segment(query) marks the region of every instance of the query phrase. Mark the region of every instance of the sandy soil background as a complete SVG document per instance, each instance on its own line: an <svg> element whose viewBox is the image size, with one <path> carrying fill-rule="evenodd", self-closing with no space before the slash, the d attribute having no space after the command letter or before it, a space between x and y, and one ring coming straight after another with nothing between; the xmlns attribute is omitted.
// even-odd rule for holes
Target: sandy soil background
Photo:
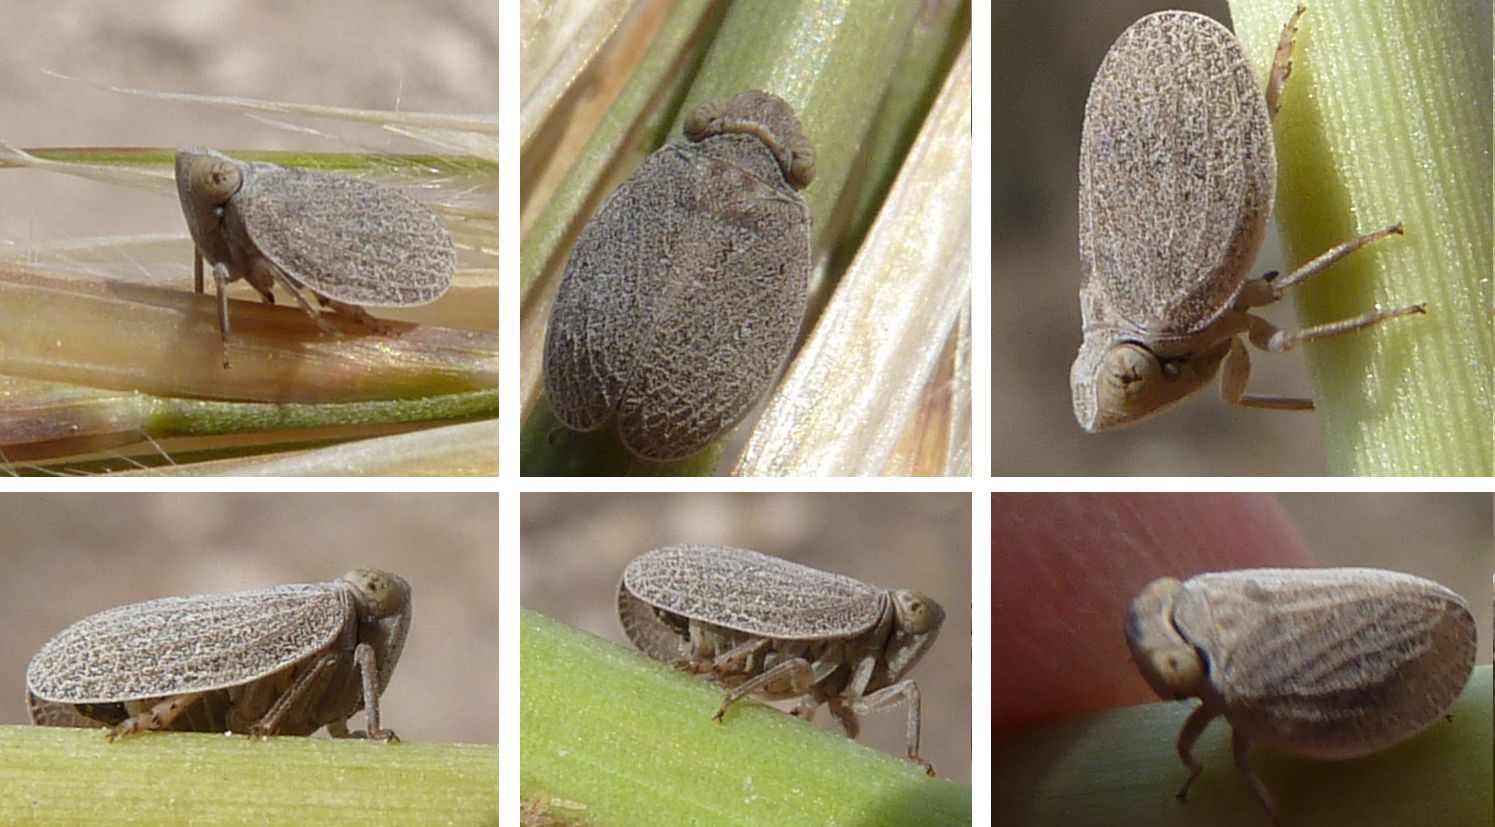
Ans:
<svg viewBox="0 0 1495 827"><path fill-rule="evenodd" d="M939 601L947 613L939 639L909 675L921 686L923 715L922 752L941 775L970 784L971 723L970 496L963 494L526 494L522 501L522 605L630 648L616 618L616 588L627 561L648 550L674 542L716 543L753 549L881 586L917 589ZM900 708L863 719L862 742L895 755L904 754L906 713ZM833 730L832 718L822 712L816 723Z"/></svg>
<svg viewBox="0 0 1495 827"><path fill-rule="evenodd" d="M286 583L328 581L357 566L383 567L403 576L412 587L412 624L404 652L380 705L384 722L408 741L497 742L499 722L498 494L140 494L10 494L0 497L0 529L6 573L0 587L0 723L27 723L23 674L32 655L50 636L93 612L157 597L254 588Z"/></svg>

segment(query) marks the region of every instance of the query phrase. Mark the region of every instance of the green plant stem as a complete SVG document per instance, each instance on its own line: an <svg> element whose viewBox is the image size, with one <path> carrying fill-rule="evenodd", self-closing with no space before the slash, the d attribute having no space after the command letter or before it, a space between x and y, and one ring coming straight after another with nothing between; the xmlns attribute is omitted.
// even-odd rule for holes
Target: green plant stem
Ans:
<svg viewBox="0 0 1495 827"><path fill-rule="evenodd" d="M192 733L150 733L109 743L101 729L7 726L0 731L0 822L9 825L166 825L170 824L383 825L433 824L490 825L498 824L498 747L494 745L364 741L293 737L253 738Z"/></svg>
<svg viewBox="0 0 1495 827"><path fill-rule="evenodd" d="M1491 65L1487 19L1462 0L1308 0L1274 129L1279 161L1277 215L1289 261L1300 262L1355 236L1402 220L1407 235L1373 244L1294 292L1304 327L1425 301L1428 315L1392 321L1376 329L1310 344L1306 349L1330 470L1336 474L1491 475L1495 428L1495 337L1492 333L1491 238ZM1263 79L1281 33L1299 0L1232 0L1235 31Z"/></svg>
<svg viewBox="0 0 1495 827"><path fill-rule="evenodd" d="M521 795L526 807L544 809L550 801L561 801L587 825L630 827L643 824L783 825L901 825L962 825L971 823L970 789L945 779L929 778L914 764L876 751L759 704L746 702L733 706L720 724L711 720L722 692L660 664L530 611L521 612Z"/></svg>
<svg viewBox="0 0 1495 827"><path fill-rule="evenodd" d="M1174 796L1188 775L1173 746L1193 702L1149 704L1057 721L993 739L993 823L1010 825L1105 824L1111 827L1197 825L1260 827L1268 822L1265 812L1245 787L1233 763L1227 726L1217 718L1193 750L1204 769L1183 803ZM1435 721L1426 731L1379 754L1347 761L1319 761L1288 756L1268 749L1255 749L1250 760L1274 798L1284 823L1321 825L1422 824L1456 827L1488 826L1492 803L1492 739L1491 666L1480 666L1451 710L1452 722Z"/></svg>

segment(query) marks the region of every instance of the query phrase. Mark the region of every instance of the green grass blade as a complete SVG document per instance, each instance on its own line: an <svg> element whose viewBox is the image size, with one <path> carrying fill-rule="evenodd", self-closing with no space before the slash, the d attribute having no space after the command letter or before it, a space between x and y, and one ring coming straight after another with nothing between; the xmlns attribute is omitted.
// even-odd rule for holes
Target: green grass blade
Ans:
<svg viewBox="0 0 1495 827"><path fill-rule="evenodd" d="M1303 326L1357 316L1368 311L1426 302L1429 313L1306 347L1330 470L1336 474L1491 475L1495 445L1495 336L1492 332L1491 68L1489 19L1464 0L1310 0L1300 31L1275 127L1279 164L1277 214L1289 260L1295 264L1364 232L1402 221L1407 233L1361 251L1295 292ZM1236 31L1262 78L1297 0L1234 0L1231 5Z"/></svg>
<svg viewBox="0 0 1495 827"><path fill-rule="evenodd" d="M757 703L734 705L720 725L711 719L722 692L660 664L530 611L521 613L521 796L530 811L550 809L598 827L650 824L777 825L840 825L910 827L971 824L970 788L927 775L910 762L889 756Z"/></svg>

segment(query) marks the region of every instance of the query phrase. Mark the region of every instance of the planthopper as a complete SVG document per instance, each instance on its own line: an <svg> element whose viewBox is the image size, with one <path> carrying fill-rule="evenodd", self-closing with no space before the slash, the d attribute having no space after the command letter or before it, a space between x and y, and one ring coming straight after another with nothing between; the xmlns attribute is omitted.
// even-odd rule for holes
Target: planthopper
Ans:
<svg viewBox="0 0 1495 827"><path fill-rule="evenodd" d="M1475 620L1465 599L1435 582L1408 574L1369 568L1252 569L1203 574L1181 581L1167 576L1151 582L1131 604L1124 629L1136 666L1152 689L1163 699L1201 698L1178 735L1177 749L1190 774L1177 796L1182 799L1203 768L1192 754L1193 746L1211 720L1221 716L1231 725L1234 760L1253 794L1275 819L1278 813L1264 784L1248 762L1253 742L1295 755L1324 759L1354 758L1377 752L1417 734L1446 713L1471 676L1476 646Z"/></svg>
<svg viewBox="0 0 1495 827"><path fill-rule="evenodd" d="M194 244L194 284L196 292L204 292L203 261L209 264L216 285L224 367L228 367L229 320L225 284L242 278L272 305L275 284L289 293L325 334L340 335L308 297L383 334L391 330L363 307L406 307L431 303L450 288L457 260L451 237L439 218L425 205L395 188L354 177L234 159L211 150L193 147L176 152L175 173L180 201Z"/></svg>
<svg viewBox="0 0 1495 827"><path fill-rule="evenodd" d="M356 569L331 582L284 585L236 592L163 598L103 611L72 624L43 645L27 667L26 686L32 721L39 725L109 727L110 738L151 730L304 735L325 727L334 738L351 735L346 722L360 710L367 710L367 730L357 735L396 741L394 733L381 727L378 702L400 657L410 621L410 586L400 577L380 570Z"/></svg>
<svg viewBox="0 0 1495 827"><path fill-rule="evenodd" d="M1246 394L1251 361L1242 336L1257 348L1278 353L1320 339L1361 330L1395 317L1426 312L1424 304L1371 312L1289 333L1250 311L1278 301L1288 289L1318 275L1356 249L1404 230L1400 222L1344 242L1283 276L1246 277L1261 245L1274 202L1277 168L1271 128L1303 8L1299 8L1283 30L1264 92L1239 42L1228 29L1206 16L1184 11L1163 11L1143 17L1120 35L1097 70L1086 105L1080 152L1079 243L1082 271L1080 294L1083 342L1070 370L1074 414L1085 431L1097 432L1129 425L1173 407L1221 374L1221 396L1228 402L1254 408L1311 410L1312 400Z"/></svg>
<svg viewBox="0 0 1495 827"><path fill-rule="evenodd" d="M545 334L544 385L557 418L569 431L590 432L611 422L628 451L650 461L679 460L699 452L734 427L770 388L792 351L806 309L810 261L810 213L798 191L811 184L815 169L814 151L790 105L773 94L751 90L697 107L684 122L685 141L668 144L651 155L597 210L580 233L561 281Z"/></svg>
<svg viewBox="0 0 1495 827"><path fill-rule="evenodd" d="M825 703L851 738L859 733L859 716L907 703L907 756L932 775L934 770L920 755L920 697L917 684L905 676L934 643L945 615L936 601L911 590L886 589L749 550L715 545L679 544L652 550L633 560L625 570L618 590L618 610L625 634L644 654L689 672L704 675L730 689L714 717L720 722L730 705L753 694L772 700L800 699L792 714L808 719Z"/></svg>

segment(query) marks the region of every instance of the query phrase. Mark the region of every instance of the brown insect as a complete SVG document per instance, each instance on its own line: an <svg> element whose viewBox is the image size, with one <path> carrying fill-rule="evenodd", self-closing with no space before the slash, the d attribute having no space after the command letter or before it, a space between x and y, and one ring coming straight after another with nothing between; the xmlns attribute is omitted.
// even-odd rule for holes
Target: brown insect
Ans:
<svg viewBox="0 0 1495 827"><path fill-rule="evenodd" d="M720 722L730 705L753 694L770 699L800 698L792 714L809 719L822 704L828 705L850 738L859 734L858 716L908 704L907 755L932 775L932 766L920 756L920 697L916 683L904 677L935 642L945 614L939 603L914 591L886 589L749 550L721 546L681 544L655 549L633 560L625 570L618 592L619 616L626 635L647 656L711 678L730 689L714 717Z"/></svg>
<svg viewBox="0 0 1495 827"><path fill-rule="evenodd" d="M587 433L612 421L624 446L639 457L656 461L677 460L699 452L739 422L777 378L794 344L807 304L810 214L797 190L808 186L814 175L814 152L789 104L772 94L752 91L697 107L684 124L685 141L656 150L598 209L579 236L560 285L546 332L544 359L545 388L557 417L567 429Z"/></svg>
<svg viewBox="0 0 1495 827"><path fill-rule="evenodd" d="M308 292L324 305L384 333L390 328L367 313L363 307L416 306L434 301L451 286L457 257L448 231L432 210L399 190L359 178L238 160L203 148L183 148L176 153L175 172L180 202L195 244L194 283L196 292L204 292L203 259L211 266L218 296L224 367L228 367L229 320L225 284L243 278L269 303L274 304L273 285L287 291L325 334L340 335L307 297Z"/></svg>
<svg viewBox="0 0 1495 827"><path fill-rule="evenodd" d="M286 585L229 593L164 598L103 611L73 624L44 644L28 666L26 682L32 722L41 725L110 727L110 738L151 730L305 735L324 727L336 738L350 735L346 722L360 709L368 710L365 736L396 741L393 731L381 728L378 701L400 657L410 620L410 588L402 578L383 571L359 568L332 582Z"/></svg>

